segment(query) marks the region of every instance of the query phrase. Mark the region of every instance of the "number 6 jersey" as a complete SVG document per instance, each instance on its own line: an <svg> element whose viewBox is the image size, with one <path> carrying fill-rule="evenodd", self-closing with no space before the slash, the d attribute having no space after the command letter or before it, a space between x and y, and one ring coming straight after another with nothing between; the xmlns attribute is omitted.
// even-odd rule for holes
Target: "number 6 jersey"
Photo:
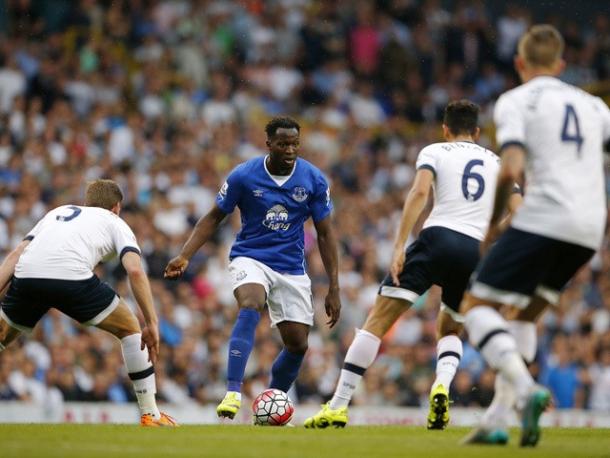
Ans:
<svg viewBox="0 0 610 458"><path fill-rule="evenodd" d="M492 152L472 142L460 141L456 142L436 143L423 148L418 157L416 165L417 169L428 169L434 173L434 208L422 227L440 226L448 228L479 240L483 239L487 230L492 210L499 167L499 157Z"/></svg>
<svg viewBox="0 0 610 458"><path fill-rule="evenodd" d="M140 252L135 235L129 227L119 216L108 210L96 207L65 205L56 208L47 213L24 238L31 241L25 249L15 268L15 277L20 278L39 278L69 280L83 280L92 277L94 268L101 260L117 254L121 256L130 251Z"/></svg>
<svg viewBox="0 0 610 458"><path fill-rule="evenodd" d="M527 151L526 181L527 185L524 202L513 219L512 226L517 229L590 248L596 250L601 246L607 215L603 161L603 145L610 137L610 110L600 99L550 76L539 76L522 85L503 94L497 101L494 114L497 131L497 143L503 146L513 144L521 145Z"/></svg>

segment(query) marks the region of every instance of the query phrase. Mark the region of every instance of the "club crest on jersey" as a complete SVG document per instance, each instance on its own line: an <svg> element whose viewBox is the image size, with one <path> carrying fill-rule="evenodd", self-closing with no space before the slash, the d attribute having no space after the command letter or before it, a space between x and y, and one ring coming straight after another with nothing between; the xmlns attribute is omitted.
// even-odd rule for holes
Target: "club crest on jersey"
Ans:
<svg viewBox="0 0 610 458"><path fill-rule="evenodd" d="M269 209L266 214L265 220L263 221L263 225L269 229L275 231L285 231L289 229L291 223L287 222L289 216L288 212L284 206L278 204Z"/></svg>
<svg viewBox="0 0 610 458"><path fill-rule="evenodd" d="M308 194L306 188L298 186L293 188L293 191L291 197L296 201L300 203L304 202L308 197Z"/></svg>
<svg viewBox="0 0 610 458"><path fill-rule="evenodd" d="M263 190L258 189L254 189L256 190L253 190L253 196L256 197L262 197L263 193Z"/></svg>

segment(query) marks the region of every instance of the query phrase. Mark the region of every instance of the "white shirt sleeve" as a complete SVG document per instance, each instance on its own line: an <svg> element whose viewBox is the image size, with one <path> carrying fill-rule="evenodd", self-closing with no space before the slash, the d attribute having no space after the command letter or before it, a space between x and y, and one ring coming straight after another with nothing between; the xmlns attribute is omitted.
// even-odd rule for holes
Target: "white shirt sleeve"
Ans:
<svg viewBox="0 0 610 458"><path fill-rule="evenodd" d="M526 124L524 114L520 109L514 99L506 95L502 95L498 100L494 108L494 120L496 127L496 140L500 148L505 144L514 142L518 143L525 144L525 128Z"/></svg>
<svg viewBox="0 0 610 458"><path fill-rule="evenodd" d="M599 109L602 123L603 141L606 142L610 141L610 108L604 103L602 99L595 97L596 103Z"/></svg>
<svg viewBox="0 0 610 458"><path fill-rule="evenodd" d="M436 177L436 171L438 167L438 154L436 153L436 149L432 147L434 145L430 145L422 149L419 154L416 163L416 170L427 169L433 172Z"/></svg>
<svg viewBox="0 0 610 458"><path fill-rule="evenodd" d="M111 226L112 238L116 252L120 260L124 254L131 251L141 255L141 251L138 245L135 235L129 226L120 217L116 217Z"/></svg>

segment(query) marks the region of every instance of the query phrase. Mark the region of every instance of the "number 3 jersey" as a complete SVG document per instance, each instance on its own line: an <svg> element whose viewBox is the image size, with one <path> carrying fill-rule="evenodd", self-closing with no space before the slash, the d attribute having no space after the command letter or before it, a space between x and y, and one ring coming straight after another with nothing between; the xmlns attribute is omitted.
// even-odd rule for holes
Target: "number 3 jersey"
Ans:
<svg viewBox="0 0 610 458"><path fill-rule="evenodd" d="M140 252L135 235L127 224L117 215L103 208L66 205L55 208L47 213L26 236L25 240L31 240L21 256L15 268L15 277L20 278L40 278L70 280L84 280L92 277L94 268L100 261L118 254L121 258L128 251Z"/></svg>
<svg viewBox="0 0 610 458"><path fill-rule="evenodd" d="M601 246L607 216L603 162L603 145L610 137L610 110L600 99L550 76L539 76L520 86L503 94L497 101L494 114L497 131L497 143L503 146L513 144L521 145L527 151L526 187L524 202L513 219L512 226L520 230L587 247L597 250Z"/></svg>
<svg viewBox="0 0 610 458"><path fill-rule="evenodd" d="M492 210L499 167L499 157L492 152L472 142L461 141L432 144L421 150L416 165L417 169L428 169L434 173L434 208L422 227L440 226L448 228L479 240L483 239L487 231Z"/></svg>

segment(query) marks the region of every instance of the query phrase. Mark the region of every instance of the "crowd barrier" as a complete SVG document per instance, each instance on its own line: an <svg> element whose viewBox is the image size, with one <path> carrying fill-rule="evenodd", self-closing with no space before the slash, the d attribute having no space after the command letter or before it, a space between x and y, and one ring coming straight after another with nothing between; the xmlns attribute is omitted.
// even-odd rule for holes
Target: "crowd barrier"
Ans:
<svg viewBox="0 0 610 458"><path fill-rule="evenodd" d="M21 402L0 402L0 423L87 423L132 424L138 422L139 416L135 404L98 403L87 403L67 402L57 406L50 406ZM425 426L427 411L422 408L355 406L349 410L350 425L402 425ZM610 412L599 412L571 409L569 410L551 410L543 415L542 422L543 426L595 428L610 428ZM211 405L204 406L195 403L191 404L168 404L160 406L162 410L173 416L182 424L216 424L220 422L216 415L215 406ZM472 426L477 424L484 410L476 408L451 408L451 424L457 426ZM316 405L296 405L293 422L297 426L308 416L313 415L320 407ZM234 423L241 424L250 424L251 420L249 405L245 403ZM518 425L516 416L512 418L512 425Z"/></svg>

